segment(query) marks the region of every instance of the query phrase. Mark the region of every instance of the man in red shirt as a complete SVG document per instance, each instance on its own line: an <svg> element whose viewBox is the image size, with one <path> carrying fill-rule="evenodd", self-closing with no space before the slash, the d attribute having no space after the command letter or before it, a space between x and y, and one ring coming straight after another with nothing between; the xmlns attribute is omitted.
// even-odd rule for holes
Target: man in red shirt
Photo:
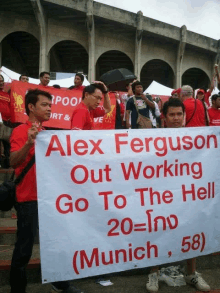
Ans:
<svg viewBox="0 0 220 293"><path fill-rule="evenodd" d="M92 130L94 122L93 123L93 118L100 117L104 116L105 114L110 112L111 110L111 105L108 93L108 90L104 83L97 81L90 85L85 87L82 97L82 102L78 105L76 107L73 112L71 124L71 129L80 130ZM102 100L103 96L104 93L104 100L103 107L98 106Z"/></svg>
<svg viewBox="0 0 220 293"><path fill-rule="evenodd" d="M45 86L43 87L47 87L50 81L50 73L45 71L43 72L41 72L39 76L40 78L40 85Z"/></svg>
<svg viewBox="0 0 220 293"><path fill-rule="evenodd" d="M74 86L69 87L69 89L80 90L82 90L83 91L85 87L84 85L83 87L84 78L83 74L77 73L76 74L74 80Z"/></svg>
<svg viewBox="0 0 220 293"><path fill-rule="evenodd" d="M214 96L213 94L211 98L212 102L212 107L208 109L208 112L210 121L209 125L212 126L220 126L220 109L219 111L220 105L220 96L219 94L215 94Z"/></svg>
<svg viewBox="0 0 220 293"><path fill-rule="evenodd" d="M28 83L29 81L29 77L27 75L24 74L20 75L19 80L19 81L26 82Z"/></svg>
<svg viewBox="0 0 220 293"><path fill-rule="evenodd" d="M9 120L11 116L10 109L10 98L9 94L3 91L4 85L4 78L1 74L0 77L0 112L4 121L8 121Z"/></svg>
<svg viewBox="0 0 220 293"><path fill-rule="evenodd" d="M185 126L188 127L198 127L205 126L207 125L204 106L201 101L193 97L193 90L191 86L187 85L186 85L182 87L180 97L185 107L186 115L186 122Z"/></svg>
<svg viewBox="0 0 220 293"><path fill-rule="evenodd" d="M179 99L175 98L171 98L164 103L163 107L162 112L165 118L167 128L179 128L183 126L185 108L183 103ZM187 264L186 273L188 273L184 276L186 283L195 286L197 290L202 291L210 291L210 287L201 276L200 274L196 273L196 258L192 258L187 260ZM156 267L152 267L146 284L147 291L152 292L158 292L159 288L159 283L158 274L159 266L154 266Z"/></svg>
<svg viewBox="0 0 220 293"><path fill-rule="evenodd" d="M36 180L36 165L34 164L30 169L23 179L16 187L16 202L15 207L17 211L17 238L12 258L10 276L11 293L25 293L27 282L25 269L31 257L34 243L34 239L37 233L38 225L37 191ZM37 89L28 91L25 97L25 109L29 118L27 122L15 128L11 136L11 149L10 162L15 171L17 177L35 154L35 142L37 134L42 130L42 123L49 120L51 114L52 96L47 92ZM66 293L83 292L69 285L69 282L57 282L53 284L54 291L61 290Z"/></svg>
<svg viewBox="0 0 220 293"><path fill-rule="evenodd" d="M9 121L11 117L10 106L10 97L8 93L4 91L3 92L4 86L4 78L1 74L0 76L0 113L3 121L5 122ZM10 148L9 139L11 131L11 128L8 127L4 125L3 124L1 120L0 125L2 133L6 134L7 132L7 136L4 135L4 138L1 140L4 147L4 159L2 155L1 166L4 168L8 168L10 167L9 162Z"/></svg>

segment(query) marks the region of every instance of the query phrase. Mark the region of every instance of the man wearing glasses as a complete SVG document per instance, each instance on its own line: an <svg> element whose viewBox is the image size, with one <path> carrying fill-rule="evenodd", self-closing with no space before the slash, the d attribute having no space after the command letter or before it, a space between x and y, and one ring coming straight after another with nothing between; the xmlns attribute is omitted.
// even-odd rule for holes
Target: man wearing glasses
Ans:
<svg viewBox="0 0 220 293"><path fill-rule="evenodd" d="M92 130L94 126L93 125L93 118L100 117L104 116L105 114L110 112L111 110L111 105L108 93L108 90L104 83L97 81L88 86L87 85L83 91L82 99L81 103L77 105L73 112L71 124L71 129L80 130ZM104 98L103 107L98 106L102 100L104 94Z"/></svg>

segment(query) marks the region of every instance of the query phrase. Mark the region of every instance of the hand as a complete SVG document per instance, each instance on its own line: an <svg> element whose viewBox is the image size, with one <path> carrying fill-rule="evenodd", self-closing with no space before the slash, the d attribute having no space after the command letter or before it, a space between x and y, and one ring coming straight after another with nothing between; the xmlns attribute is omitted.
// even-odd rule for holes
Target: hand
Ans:
<svg viewBox="0 0 220 293"><path fill-rule="evenodd" d="M38 127L40 126L35 123L33 123L32 126L28 131L28 137L27 144L32 145L34 144L36 137L39 132L37 127Z"/></svg>
<svg viewBox="0 0 220 293"><path fill-rule="evenodd" d="M108 90L107 86L102 82L100 81L93 81L94 84L97 84L102 85L104 91L107 92Z"/></svg>
<svg viewBox="0 0 220 293"><path fill-rule="evenodd" d="M141 98L144 100L148 99L147 98L145 94L141 94Z"/></svg>

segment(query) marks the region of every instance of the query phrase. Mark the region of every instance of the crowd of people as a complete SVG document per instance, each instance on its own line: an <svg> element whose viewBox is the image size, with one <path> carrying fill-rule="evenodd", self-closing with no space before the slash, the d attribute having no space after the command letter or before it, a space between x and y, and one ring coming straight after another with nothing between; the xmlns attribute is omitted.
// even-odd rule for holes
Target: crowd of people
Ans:
<svg viewBox="0 0 220 293"><path fill-rule="evenodd" d="M213 84L208 92L203 89L198 90L195 97L193 87L188 85L184 85L179 89L173 91L171 96L162 106L148 94L144 94L142 83L136 80L127 85L127 93L115 93L116 103L116 117L115 128L120 129L137 129L163 127L170 128L212 126L220 126L220 94L211 95ZM16 188L16 203L15 208L17 212L17 238L11 264L10 279L11 293L25 293L26 289L27 281L25 269L31 257L35 237L38 227L37 191L36 180L36 166L34 164L23 179ZM52 104L52 95L46 90L50 81L50 73L43 71L40 75L40 83L44 89L37 89L29 90L25 97L25 109L28 116L27 122L16 127L13 131L10 137L10 166L15 169L16 176L18 176L35 154L35 141L38 133L44 130L42 124L50 119ZM111 111L111 105L107 87L103 82L97 81L84 88L83 83L84 76L80 74L76 74L73 85L69 89L78 89L82 91L82 102L74 108L71 123L71 129L76 130L93 130L93 118L102 116ZM210 287L196 271L196 259L187 260L187 268L185 278L186 282L194 286L201 291L209 291ZM52 289L54 292L77 293L84 291L73 287L68 281L52 283ZM153 267L149 275L146 287L149 292L158 292L159 288L158 283L158 267ZM0 101L7 101L9 95L3 91L4 85L4 78L0 74ZM8 118L6 110L2 108L2 103L0 103L3 121L7 121ZM28 76L22 74L19 81L28 82ZM220 83L220 78L217 65L215 68L215 75ZM211 106L209 103L209 96L211 96ZM103 106L99 105L103 99Z"/></svg>

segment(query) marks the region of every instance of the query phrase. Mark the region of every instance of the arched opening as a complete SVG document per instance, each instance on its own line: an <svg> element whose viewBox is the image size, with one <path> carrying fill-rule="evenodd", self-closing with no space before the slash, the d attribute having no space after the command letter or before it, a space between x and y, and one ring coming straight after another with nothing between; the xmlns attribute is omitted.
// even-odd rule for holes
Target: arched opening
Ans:
<svg viewBox="0 0 220 293"><path fill-rule="evenodd" d="M86 50L82 45L77 42L68 40L64 41L62 41L57 43L51 48L50 53L50 71L53 72L57 72L72 73L81 72L86 75L88 74L88 54Z"/></svg>
<svg viewBox="0 0 220 293"><path fill-rule="evenodd" d="M134 71L134 67L132 62L130 58L124 53L116 50L112 50L102 54L99 58L96 64L96 78L99 79L101 75L111 70L120 68L124 68L128 69L133 72Z"/></svg>
<svg viewBox="0 0 220 293"><path fill-rule="evenodd" d="M26 74L31 77L38 78L39 74L39 52L40 48L39 41L32 35L28 33L24 32L15 32L8 35L3 39L2 44L2 65L10 69L11 70L21 74Z"/></svg>
<svg viewBox="0 0 220 293"><path fill-rule="evenodd" d="M207 74L202 70L198 68L191 68L187 70L186 70L182 76L182 85L190 85L193 89L197 89L203 87L208 88L210 85L210 80Z"/></svg>
<svg viewBox="0 0 220 293"><path fill-rule="evenodd" d="M174 80L174 73L172 69L169 64L164 61L158 59L155 59L148 61L143 67L141 71L141 81L143 84L144 89L145 89L153 82L151 81L156 81L161 84L168 87L173 88Z"/></svg>

